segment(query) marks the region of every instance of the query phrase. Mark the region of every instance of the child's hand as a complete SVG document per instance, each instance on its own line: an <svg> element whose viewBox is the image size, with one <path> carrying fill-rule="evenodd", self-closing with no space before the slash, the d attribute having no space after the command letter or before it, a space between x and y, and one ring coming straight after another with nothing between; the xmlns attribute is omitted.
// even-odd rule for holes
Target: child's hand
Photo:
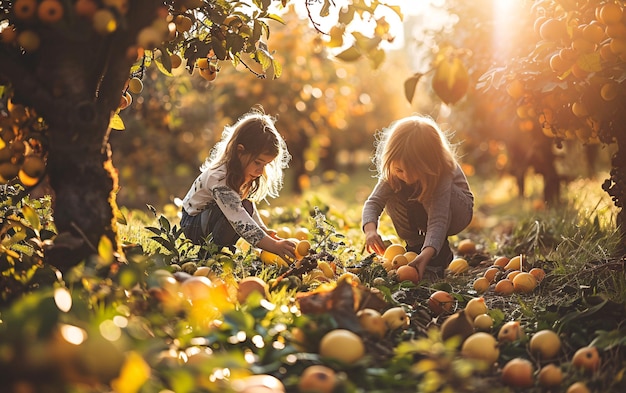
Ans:
<svg viewBox="0 0 626 393"><path fill-rule="evenodd" d="M295 252L296 245L293 241L284 239L276 240L276 251L273 252L278 255L282 258L288 261L292 261L296 259Z"/></svg>
<svg viewBox="0 0 626 393"><path fill-rule="evenodd" d="M421 279L424 275L426 267L434 255L435 249L431 247L427 247L419 254L418 254L416 258L411 261L409 261L408 265L413 267L417 269L417 270Z"/></svg>
<svg viewBox="0 0 626 393"><path fill-rule="evenodd" d="M410 261L408 265L416 269L418 272L419 277L421 278L423 277L430 258L426 258L426 257L422 255L422 256L418 255L413 261Z"/></svg>
<svg viewBox="0 0 626 393"><path fill-rule="evenodd" d="M385 248L383 241L380 235L375 231L369 231L365 233L366 239L366 250L369 252L374 252L380 255L384 254Z"/></svg>
<svg viewBox="0 0 626 393"><path fill-rule="evenodd" d="M277 255L282 258L288 261L292 261L295 260L295 252L296 244L292 241L288 239L273 238L269 234L266 236L257 243L257 246L262 249Z"/></svg>

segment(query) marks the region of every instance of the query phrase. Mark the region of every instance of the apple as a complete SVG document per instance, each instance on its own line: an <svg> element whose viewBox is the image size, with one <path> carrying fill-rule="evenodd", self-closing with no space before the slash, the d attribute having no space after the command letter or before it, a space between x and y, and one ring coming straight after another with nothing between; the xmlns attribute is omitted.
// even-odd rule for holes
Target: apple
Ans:
<svg viewBox="0 0 626 393"><path fill-rule="evenodd" d="M511 342L522 339L525 335L522 327L519 321L509 321L504 323L500 329L497 337L499 341L504 342Z"/></svg>
<svg viewBox="0 0 626 393"><path fill-rule="evenodd" d="M493 326L494 321L493 320L493 319L490 315L486 314L480 314L475 317L473 322L475 331L482 331L489 332Z"/></svg>
<svg viewBox="0 0 626 393"><path fill-rule="evenodd" d="M469 336L463 343L461 349L461 353L464 357L481 361L483 361L489 365L493 364L498 360L499 354L499 350L497 341L491 334L484 332L476 332Z"/></svg>
<svg viewBox="0 0 626 393"><path fill-rule="evenodd" d="M319 354L323 357L330 358L348 364L354 363L363 357L365 353L365 346L360 336L349 330L345 329L334 329L325 334L320 341L319 346Z"/></svg>
<svg viewBox="0 0 626 393"><path fill-rule="evenodd" d="M574 382L574 383L570 385L566 391L566 393L590 393L589 389L584 382Z"/></svg>
<svg viewBox="0 0 626 393"><path fill-rule="evenodd" d="M539 372L537 377L540 385L544 387L557 387L562 383L563 379L563 373L560 367L553 363L549 363L542 367Z"/></svg>
<svg viewBox="0 0 626 393"><path fill-rule="evenodd" d="M545 329L535 333L530 340L530 351L535 355L540 355L542 360L552 359L560 352L561 346L561 341L557 333L549 329Z"/></svg>
<svg viewBox="0 0 626 393"><path fill-rule="evenodd" d="M405 310L401 307L397 306L398 307L393 307L387 310L382 314L382 318L385 322L389 330L404 329L409 327L410 323L410 319L408 315Z"/></svg>
<svg viewBox="0 0 626 393"><path fill-rule="evenodd" d="M502 373L501 378L504 383L509 386L519 388L531 388L534 384L534 377L533 379L534 368L533 364L528 360L523 358L513 358L506 363L502 369Z"/></svg>
<svg viewBox="0 0 626 393"><path fill-rule="evenodd" d="M437 290L431 294L428 300L427 304L430 310L436 315L440 315L444 313L451 312L454 306L455 300L451 294L446 291L441 290Z"/></svg>
<svg viewBox="0 0 626 393"><path fill-rule="evenodd" d="M485 303L485 299L482 297L476 297L478 298L473 298L468 301L465 307L465 311L470 319L470 320L474 320L478 315L487 313L488 309Z"/></svg>
<svg viewBox="0 0 626 393"><path fill-rule="evenodd" d="M237 291L237 299L240 304L245 303L249 296L255 293L260 294L262 298L267 298L269 291L269 287L267 283L262 279L258 277L254 276L250 276L244 278L239 281Z"/></svg>
<svg viewBox="0 0 626 393"><path fill-rule="evenodd" d="M312 365L303 370L298 383L298 390L301 392L332 393L337 382L336 374L334 370L324 365Z"/></svg>
<svg viewBox="0 0 626 393"><path fill-rule="evenodd" d="M368 308L364 308L366 309L359 310L356 315L362 328L367 332L378 338L384 337L387 331L387 325L381 314L376 310Z"/></svg>
<svg viewBox="0 0 626 393"><path fill-rule="evenodd" d="M589 346L580 348L576 351L572 358L572 363L576 368L581 369L592 372L597 371L600 366L601 360L597 348L592 346Z"/></svg>

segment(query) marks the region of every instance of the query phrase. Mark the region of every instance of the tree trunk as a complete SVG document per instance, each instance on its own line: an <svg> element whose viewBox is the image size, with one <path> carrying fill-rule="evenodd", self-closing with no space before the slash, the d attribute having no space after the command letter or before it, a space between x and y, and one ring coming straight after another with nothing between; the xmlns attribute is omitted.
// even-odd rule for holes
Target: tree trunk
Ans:
<svg viewBox="0 0 626 393"><path fill-rule="evenodd" d="M11 80L14 91L14 100L35 110L44 120L48 128L46 136L48 141L47 170L50 183L55 195L53 216L58 234L53 244L46 249L45 261L63 271L98 253L98 244L103 236L111 240L115 250L119 249L114 218L117 176L111 162L109 143L109 122L120 101L132 65L136 59L128 56L128 51L135 43L138 32L154 20L159 3L151 0L133 0L125 17L125 23L120 23L114 33L107 35L97 34L88 21L74 21L68 30L40 26L38 32L41 42L39 49L31 55L2 54L0 74Z"/></svg>
<svg viewBox="0 0 626 393"><path fill-rule="evenodd" d="M615 205L618 209L618 213L616 219L616 224L620 234L621 239L620 246L620 255L626 255L626 212L623 210L626 202L626 136L622 134L616 137L617 150L614 154L611 161L612 166L609 179L604 181L603 188L612 198Z"/></svg>

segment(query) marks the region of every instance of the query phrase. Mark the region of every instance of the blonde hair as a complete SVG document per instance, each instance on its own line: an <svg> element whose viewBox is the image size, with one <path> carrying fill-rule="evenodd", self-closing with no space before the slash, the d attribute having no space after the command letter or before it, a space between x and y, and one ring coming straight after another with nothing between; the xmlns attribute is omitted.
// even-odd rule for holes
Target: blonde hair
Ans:
<svg viewBox="0 0 626 393"><path fill-rule="evenodd" d="M275 118L265 114L262 107L256 107L242 116L235 124L224 128L221 139L213 148L209 156L200 169L215 168L226 164L226 184L238 192L244 183L244 170L246 165L256 159L262 154L273 155L274 159L266 165L263 174L252 182L247 198L257 202L269 197L277 197L283 185L283 169L287 168L291 158L284 140L275 127ZM242 163L237 152L238 145L242 145L249 156L247 163Z"/></svg>
<svg viewBox="0 0 626 393"><path fill-rule="evenodd" d="M424 116L415 115L400 119L378 133L376 137L374 162L378 174L378 178L388 182L393 190L397 192L401 189L402 181L391 174L391 165L395 162L402 164L406 171L419 179L412 197L422 202L431 198L441 176L453 172L456 165L455 153L445 134L432 118Z"/></svg>

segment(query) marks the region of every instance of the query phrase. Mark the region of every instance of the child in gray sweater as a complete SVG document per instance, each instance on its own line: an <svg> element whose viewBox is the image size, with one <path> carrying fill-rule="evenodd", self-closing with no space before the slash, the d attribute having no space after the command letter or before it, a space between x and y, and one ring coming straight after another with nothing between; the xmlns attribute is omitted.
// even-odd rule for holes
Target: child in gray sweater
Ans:
<svg viewBox="0 0 626 393"><path fill-rule="evenodd" d="M441 277L453 257L448 241L448 236L457 234L468 226L473 216L474 197L465 175L445 134L431 118L420 116L410 116L397 121L380 133L375 145L376 149L374 159L378 174L378 182L362 208L362 226L366 239L366 248L369 252L384 253L385 246L378 232L378 222L383 211L388 214L399 237L406 242L406 249L419 255L408 264L417 269L420 277L424 277L427 270Z"/></svg>

